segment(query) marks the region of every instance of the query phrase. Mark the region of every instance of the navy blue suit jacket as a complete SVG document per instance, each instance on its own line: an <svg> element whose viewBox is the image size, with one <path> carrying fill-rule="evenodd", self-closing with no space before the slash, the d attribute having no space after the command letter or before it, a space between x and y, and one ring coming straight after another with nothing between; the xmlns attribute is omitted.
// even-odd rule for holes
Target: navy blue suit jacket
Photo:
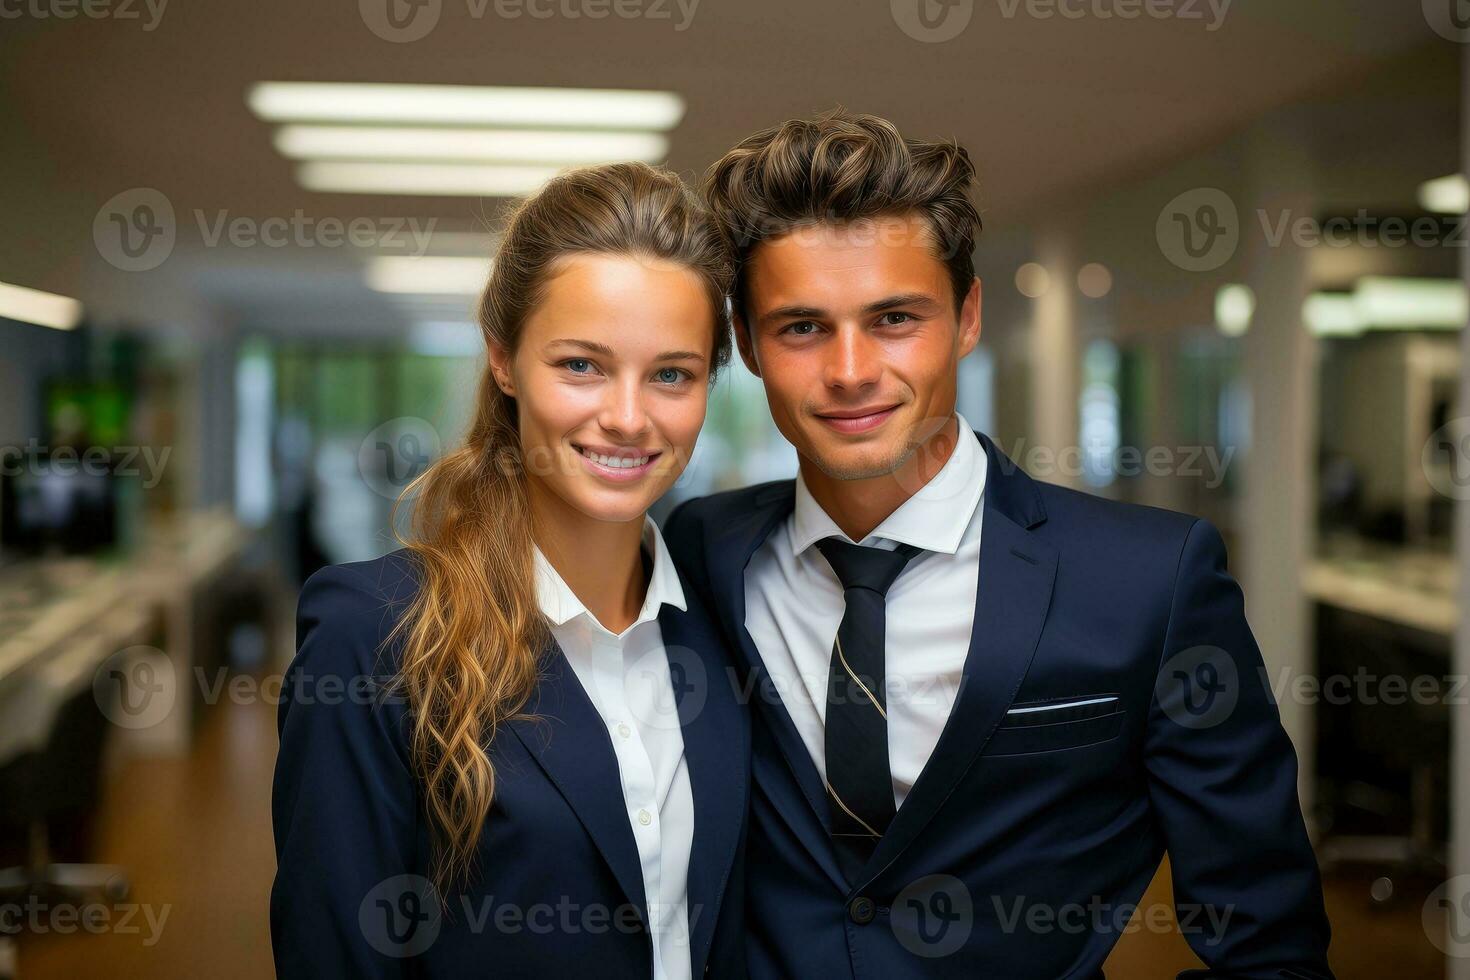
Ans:
<svg viewBox="0 0 1470 980"><path fill-rule="evenodd" d="M639 856L626 813L618 763L605 726L557 645L546 650L542 679L525 712L540 720L515 720L488 745L496 772L494 800L479 847L478 877L441 906L429 885L429 831L419 785L409 764L409 719L404 701L382 696L382 685L396 670L398 647L383 644L417 585L413 564L404 550L376 560L323 568L306 581L298 606L298 652L287 673L279 713L280 748L272 802L278 868L271 897L271 929L277 973L288 980L493 976L534 978L585 975L646 980L652 975L652 949ZM694 801L695 828L687 882L693 976L743 978L742 889L750 726L728 683L720 636L686 582L687 613L665 605L659 619L671 666Z"/></svg>
<svg viewBox="0 0 1470 980"><path fill-rule="evenodd" d="M718 614L755 709L752 809L746 885L749 970L753 978L1096 977L1167 850L1181 931L1215 978L1326 977L1329 934L1316 862L1299 809L1296 759L1263 676L1262 659L1244 616L1242 591L1228 573L1223 539L1208 521L1155 508L1114 502L1030 479L985 436L979 436L989 460L972 641L958 695L934 752L857 881L845 880L831 845L824 785L745 629L744 569L752 554L793 509L793 482L778 482L690 501L672 514L665 536L676 559ZM1052 711L1009 713L1011 708L1096 702Z"/></svg>

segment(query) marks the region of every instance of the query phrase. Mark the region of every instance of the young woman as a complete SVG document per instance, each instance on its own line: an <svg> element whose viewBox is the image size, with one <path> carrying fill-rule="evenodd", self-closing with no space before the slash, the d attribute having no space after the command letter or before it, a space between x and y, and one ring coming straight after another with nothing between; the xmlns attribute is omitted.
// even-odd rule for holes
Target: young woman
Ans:
<svg viewBox="0 0 1470 980"><path fill-rule="evenodd" d="M658 980L743 975L739 849L746 811L749 728L722 664L718 635L694 592L683 586L647 509L672 485L693 452L714 373L729 357L724 302L731 275L729 256L706 216L676 176L643 165L621 164L563 174L515 211L479 306L488 359L467 444L436 462L411 488L414 527L405 548L378 560L324 568L306 581L298 611L298 651L285 679L273 803L278 868L270 905L277 974L283 978L538 977L584 974Z"/></svg>

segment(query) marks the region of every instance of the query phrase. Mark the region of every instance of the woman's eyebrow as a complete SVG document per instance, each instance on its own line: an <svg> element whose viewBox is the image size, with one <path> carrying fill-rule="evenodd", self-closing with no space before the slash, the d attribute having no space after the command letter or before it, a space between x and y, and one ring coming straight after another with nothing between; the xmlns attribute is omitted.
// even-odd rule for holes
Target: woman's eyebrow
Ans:
<svg viewBox="0 0 1470 980"><path fill-rule="evenodd" d="M675 350L661 353L654 360L658 362L666 361L689 360L705 361L705 355L694 351Z"/></svg>
<svg viewBox="0 0 1470 980"><path fill-rule="evenodd" d="M616 356L614 350L607 345L596 341L568 338L559 338L550 342L547 346L568 346L611 357Z"/></svg>

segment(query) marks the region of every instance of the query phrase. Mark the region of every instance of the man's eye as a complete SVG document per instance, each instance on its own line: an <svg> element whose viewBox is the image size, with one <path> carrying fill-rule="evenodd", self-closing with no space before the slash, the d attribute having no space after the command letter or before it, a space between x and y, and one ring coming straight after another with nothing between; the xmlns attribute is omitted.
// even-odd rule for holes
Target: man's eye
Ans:
<svg viewBox="0 0 1470 980"><path fill-rule="evenodd" d="M796 335L808 335L816 330L816 324L811 321L801 321L788 325L786 330Z"/></svg>
<svg viewBox="0 0 1470 980"><path fill-rule="evenodd" d="M909 314L901 312L891 312L883 314L880 318L880 322L884 325L900 325L907 322L913 318Z"/></svg>
<svg viewBox="0 0 1470 980"><path fill-rule="evenodd" d="M665 384L675 384L685 380L687 372L680 369L672 368L664 368L655 373L655 379L659 382Z"/></svg>

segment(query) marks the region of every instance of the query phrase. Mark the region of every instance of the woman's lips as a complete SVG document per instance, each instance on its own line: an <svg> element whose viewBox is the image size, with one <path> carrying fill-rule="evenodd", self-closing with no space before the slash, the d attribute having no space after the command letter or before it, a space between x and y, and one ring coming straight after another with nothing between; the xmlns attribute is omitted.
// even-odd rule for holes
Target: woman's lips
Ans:
<svg viewBox="0 0 1470 980"><path fill-rule="evenodd" d="M818 418L829 427L844 434L856 434L870 431L882 425L900 407L895 405L870 411L859 410L862 414L853 414L849 411L843 411L840 415L826 414L817 414Z"/></svg>
<svg viewBox="0 0 1470 980"><path fill-rule="evenodd" d="M650 472L663 453L656 451L642 451L622 449L611 450L605 449L601 450L580 446L574 446L587 469L600 478L610 482L625 483L637 481Z"/></svg>

